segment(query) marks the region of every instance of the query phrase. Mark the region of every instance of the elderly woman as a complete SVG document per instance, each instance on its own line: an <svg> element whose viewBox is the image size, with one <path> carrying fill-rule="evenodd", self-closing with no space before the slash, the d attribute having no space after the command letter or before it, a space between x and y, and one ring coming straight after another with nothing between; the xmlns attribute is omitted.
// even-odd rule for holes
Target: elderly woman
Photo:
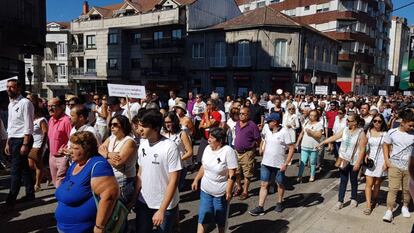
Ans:
<svg viewBox="0 0 414 233"><path fill-rule="evenodd" d="M132 203L135 191L135 184L137 156L137 149L135 141L130 135L132 131L132 128L128 118L122 115L115 115L110 121L111 136L99 147L99 153L106 158L113 168L113 171L120 187L121 193L120 191L121 198L127 205Z"/></svg>
<svg viewBox="0 0 414 233"><path fill-rule="evenodd" d="M348 180L350 180L351 186L351 207L357 207L358 203L356 199L357 198L358 178L359 169L365 156L365 148L368 141L363 129L365 121L360 116L355 113L349 113L347 120L348 126L334 135L325 140L318 145L318 149L324 145L335 141L342 138L342 142L339 151L340 163L338 164L340 169L340 183L338 197L338 202L334 209L342 209Z"/></svg>
<svg viewBox="0 0 414 233"><path fill-rule="evenodd" d="M192 190L198 190L198 183L201 178L201 187L198 224L197 233L205 233L208 225L213 222L218 225L219 233L223 233L225 230L225 226L228 204L232 196L232 192L235 180L236 181L235 172L238 165L236 155L233 149L229 146L225 145L226 137L226 133L224 129L218 128L214 128L210 132L208 141L209 145L204 151L202 159L202 165L192 184Z"/></svg>
<svg viewBox="0 0 414 233"><path fill-rule="evenodd" d="M71 146L70 157L73 162L67 171L66 176L56 191L55 195L58 202L55 214L57 224L58 232L104 232L105 226L111 214L119 194L119 188L110 165L103 157L98 155L97 141L92 133L84 131L76 133L70 137ZM99 204L97 207L92 192L94 192L99 198Z"/></svg>

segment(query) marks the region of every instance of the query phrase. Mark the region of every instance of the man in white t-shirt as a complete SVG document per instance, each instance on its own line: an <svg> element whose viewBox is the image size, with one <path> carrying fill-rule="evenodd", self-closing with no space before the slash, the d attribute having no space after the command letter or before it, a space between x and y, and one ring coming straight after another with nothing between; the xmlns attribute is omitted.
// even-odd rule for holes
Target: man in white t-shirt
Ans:
<svg viewBox="0 0 414 233"><path fill-rule="evenodd" d="M410 158L414 145L414 135L412 134L414 129L414 113L410 108L401 112L399 116L403 119L399 127L388 131L384 138L384 143L383 147L385 163L388 168L389 190L387 196L387 210L382 221L391 222L393 218L393 210L396 202L397 194L402 186L403 205L401 211L403 217L410 218L410 214L408 206L411 201L411 199L408 188L409 180L410 175L408 169L409 158Z"/></svg>
<svg viewBox="0 0 414 233"><path fill-rule="evenodd" d="M152 109L149 109L144 112L139 122L141 137L140 145L138 151L138 160L139 170L137 176L137 191L140 191L136 207L136 232L172 232L173 227L177 220L179 198L178 185L179 178L182 167L179 151L175 143L159 134L163 123L163 118L160 112ZM157 231L153 231L153 227L157 227Z"/></svg>
<svg viewBox="0 0 414 233"><path fill-rule="evenodd" d="M169 112L170 111L172 111L174 106L176 105L177 99L176 92L172 90L169 92L170 98L168 101Z"/></svg>
<svg viewBox="0 0 414 233"><path fill-rule="evenodd" d="M265 212L263 207L267 196L270 180L273 172L275 173L276 181L278 188L278 199L275 208L275 212L281 212L284 210L282 203L285 190L285 171L290 161L292 160L294 152L294 142L286 128L280 125L281 117L276 113L271 113L266 120L269 127L265 134L265 138L260 147L260 151L263 155L261 166L261 186L259 194L259 206L249 211L252 216L264 215ZM286 150L290 150L286 156Z"/></svg>

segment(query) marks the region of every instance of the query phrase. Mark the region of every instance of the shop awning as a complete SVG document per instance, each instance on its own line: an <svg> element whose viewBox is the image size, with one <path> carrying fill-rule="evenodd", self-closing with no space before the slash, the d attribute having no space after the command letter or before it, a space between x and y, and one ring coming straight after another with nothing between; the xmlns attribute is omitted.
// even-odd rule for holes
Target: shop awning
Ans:
<svg viewBox="0 0 414 233"><path fill-rule="evenodd" d="M338 87L343 91L341 92L348 93L352 91L352 82L341 81L337 81L337 83L336 83Z"/></svg>

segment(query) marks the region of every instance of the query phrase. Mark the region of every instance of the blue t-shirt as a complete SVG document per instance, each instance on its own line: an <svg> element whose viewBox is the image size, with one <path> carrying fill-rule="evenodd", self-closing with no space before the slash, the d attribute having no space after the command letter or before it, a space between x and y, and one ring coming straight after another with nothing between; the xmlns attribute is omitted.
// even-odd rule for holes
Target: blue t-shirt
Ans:
<svg viewBox="0 0 414 233"><path fill-rule="evenodd" d="M55 214L58 229L66 233L75 233L92 232L95 225L97 210L95 202L92 194L91 185L91 173L93 166L97 163L93 172L92 177L114 176L113 169L106 159L100 156L95 156L90 159L82 170L77 175L72 175L74 169L77 163L72 164L67 171L65 179L63 181L56 191L55 195L58 202L57 208Z"/></svg>

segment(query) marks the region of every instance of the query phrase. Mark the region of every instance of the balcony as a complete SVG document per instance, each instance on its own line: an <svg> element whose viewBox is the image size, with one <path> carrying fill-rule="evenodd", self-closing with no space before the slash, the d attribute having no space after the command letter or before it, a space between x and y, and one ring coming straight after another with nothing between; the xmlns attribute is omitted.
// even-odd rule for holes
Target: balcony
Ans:
<svg viewBox="0 0 414 233"><path fill-rule="evenodd" d="M50 75L46 75L45 78L45 82L43 82L44 85L49 86L64 86L69 84L69 80L67 76L61 75L56 76Z"/></svg>
<svg viewBox="0 0 414 233"><path fill-rule="evenodd" d="M71 48L71 55L74 56L83 56L84 54L84 46L82 45L72 45Z"/></svg>
<svg viewBox="0 0 414 233"><path fill-rule="evenodd" d="M234 56L233 59L233 67L237 67L242 68L251 67L251 56Z"/></svg>
<svg viewBox="0 0 414 233"><path fill-rule="evenodd" d="M58 60L57 56L53 55L55 54L51 54L47 53L49 54L45 54L45 60L48 61L57 61Z"/></svg>
<svg viewBox="0 0 414 233"><path fill-rule="evenodd" d="M171 40L171 38L165 38L160 40L146 39L142 39L141 42L141 47L142 49L144 54L169 54L184 53L185 41L184 39L175 40Z"/></svg>
<svg viewBox="0 0 414 233"><path fill-rule="evenodd" d="M332 64L320 61L316 61L316 62L312 59L306 58L305 61L305 69L314 70L333 73L337 73L338 71L338 67L336 64Z"/></svg>
<svg viewBox="0 0 414 233"><path fill-rule="evenodd" d="M274 56L271 58L271 62L270 66L276 68L290 68L292 64L292 57L288 57L284 58L278 56Z"/></svg>
<svg viewBox="0 0 414 233"><path fill-rule="evenodd" d="M225 68L227 65L227 57L223 56L219 56L221 57L211 57L210 60L210 67L215 68Z"/></svg>

